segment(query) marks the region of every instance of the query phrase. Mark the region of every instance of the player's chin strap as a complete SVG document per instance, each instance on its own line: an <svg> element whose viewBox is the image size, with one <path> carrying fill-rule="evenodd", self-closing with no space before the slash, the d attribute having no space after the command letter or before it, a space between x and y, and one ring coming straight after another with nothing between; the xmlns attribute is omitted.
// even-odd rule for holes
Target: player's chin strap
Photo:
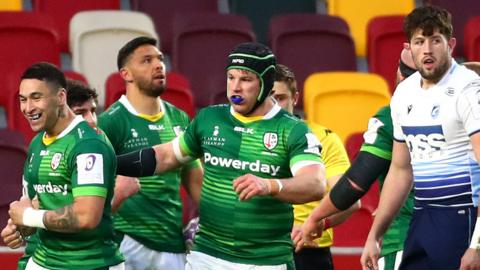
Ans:
<svg viewBox="0 0 480 270"><path fill-rule="evenodd" d="M151 148L145 148L138 151L133 152L117 156L117 174L132 177L137 177L150 176L154 175L157 163L154 149L150 147Z"/></svg>

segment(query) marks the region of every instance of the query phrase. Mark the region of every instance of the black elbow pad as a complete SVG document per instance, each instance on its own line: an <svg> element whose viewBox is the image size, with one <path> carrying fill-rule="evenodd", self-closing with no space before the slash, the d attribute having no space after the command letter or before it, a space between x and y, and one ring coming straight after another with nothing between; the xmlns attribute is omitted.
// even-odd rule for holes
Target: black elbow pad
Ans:
<svg viewBox="0 0 480 270"><path fill-rule="evenodd" d="M156 161L155 152L153 148L147 148L137 151L117 156L117 174L126 176L135 177L152 176L155 172L157 162Z"/></svg>
<svg viewBox="0 0 480 270"><path fill-rule="evenodd" d="M341 210L346 210L365 194L380 175L387 172L390 164L390 160L384 159L367 152L361 151L351 166L332 189L330 192L330 197L334 205ZM360 189L353 187L350 181L357 185Z"/></svg>

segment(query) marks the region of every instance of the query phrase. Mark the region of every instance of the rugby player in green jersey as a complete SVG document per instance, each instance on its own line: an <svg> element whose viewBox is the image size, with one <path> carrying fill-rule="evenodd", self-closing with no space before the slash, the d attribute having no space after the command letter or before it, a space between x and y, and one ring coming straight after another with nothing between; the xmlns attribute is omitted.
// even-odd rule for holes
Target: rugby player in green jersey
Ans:
<svg viewBox="0 0 480 270"><path fill-rule="evenodd" d="M67 104L65 76L54 66L47 63L37 63L28 68L23 74L19 92L20 108L29 122L32 129L38 133L30 144L28 156L24 168L24 185L28 194L17 201L11 203L9 213L11 220L7 226L10 230L11 234L2 234L3 240L12 247L12 239L18 240L18 231L25 236L37 231L39 240L33 255L28 262L26 269L123 269L123 259L113 238L113 229L110 211L110 202L112 197L116 165L114 151L106 137L93 128L80 116L75 116ZM34 197L38 198L39 209L34 209L31 201Z"/></svg>
<svg viewBox="0 0 480 270"><path fill-rule="evenodd" d="M235 47L228 57L227 68L227 94L230 104L215 105L200 110L183 134L171 142L118 157L119 165L119 174L133 176L161 173L173 169L194 158L204 157L204 175L199 209L200 217L199 229L192 252L187 255L186 269L293 269L292 242L290 237L293 221L292 203L303 203L321 199L325 190L325 180L323 164L320 155L321 146L317 139L304 122L281 109L269 95L273 85L276 60L270 49L260 43L242 43Z"/></svg>
<svg viewBox="0 0 480 270"><path fill-rule="evenodd" d="M114 216L114 227L116 233L121 239L120 251L125 255L125 268L139 270L157 269L180 270L185 269L185 245L182 230L182 202L180 196L181 183L197 204L199 199L203 173L200 161L195 160L177 170L139 179L141 188L136 194L128 198L122 193L128 186L129 177L117 176L113 206L118 209ZM166 88L166 71L163 55L156 46L157 40L147 37L137 37L126 43L119 51L117 59L118 68L126 86L126 93L106 111L100 115L98 123L111 142L117 154L127 153L170 141L181 134L190 121L187 114L173 105L159 98ZM120 205L118 200L127 199ZM117 187L124 184L125 188Z"/></svg>

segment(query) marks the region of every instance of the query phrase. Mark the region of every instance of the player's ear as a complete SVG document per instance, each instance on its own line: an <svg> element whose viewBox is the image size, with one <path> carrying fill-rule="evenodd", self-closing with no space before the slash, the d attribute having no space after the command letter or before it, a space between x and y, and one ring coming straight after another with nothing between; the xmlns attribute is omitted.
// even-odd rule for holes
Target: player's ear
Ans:
<svg viewBox="0 0 480 270"><path fill-rule="evenodd" d="M121 68L119 72L122 78L125 82L131 82L129 83L133 82L133 78L130 71L127 67L122 67L124 68Z"/></svg>

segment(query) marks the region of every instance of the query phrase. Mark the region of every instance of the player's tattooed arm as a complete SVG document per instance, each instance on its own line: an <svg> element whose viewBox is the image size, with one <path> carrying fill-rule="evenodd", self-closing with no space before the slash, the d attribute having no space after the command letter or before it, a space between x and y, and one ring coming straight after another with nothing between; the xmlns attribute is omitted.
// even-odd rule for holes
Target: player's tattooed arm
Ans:
<svg viewBox="0 0 480 270"><path fill-rule="evenodd" d="M75 198L74 203L58 209L47 211L43 218L43 222L46 228L49 230L68 233L72 233L96 228L95 227L100 223L104 208L105 198L97 196L81 196Z"/></svg>
<svg viewBox="0 0 480 270"><path fill-rule="evenodd" d="M46 228L49 230L61 232L76 232L81 230L79 225L79 221L73 209L73 205L67 205L65 207L51 211L45 213L43 222L44 222Z"/></svg>

